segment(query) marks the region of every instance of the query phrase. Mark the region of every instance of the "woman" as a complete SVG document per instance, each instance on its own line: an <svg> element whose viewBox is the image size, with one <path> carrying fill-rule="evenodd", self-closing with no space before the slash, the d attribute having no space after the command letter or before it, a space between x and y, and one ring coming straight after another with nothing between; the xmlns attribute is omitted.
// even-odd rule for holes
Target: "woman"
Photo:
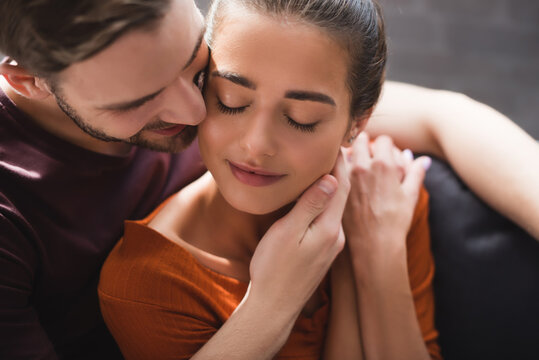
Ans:
<svg viewBox="0 0 539 360"><path fill-rule="evenodd" d="M208 41L213 53L206 93L208 117L199 130L199 147L210 173L172 197L145 220L127 224L124 238L113 251L103 268L100 286L100 299L104 317L126 358L190 358L203 346L231 315L249 289L253 254L266 230L289 210L291 205L308 186L332 170L337 179L344 181L349 175L364 183L361 191L352 195L342 223L348 246L335 263L330 275L304 299L283 298L283 302L298 301L305 305L300 314L276 313L267 317L291 316L298 319L293 329L281 329L288 340L276 357L301 359L392 358L439 358L433 315L432 275L433 267L429 246L426 193L419 195L420 171L427 159L412 160L410 156L395 152L388 138L381 137L370 146L366 136L362 136L350 147L372 113L382 85L386 52L383 25L376 6L369 1L310 0L215 1L211 11ZM341 146L349 147L346 156L356 169L348 175L341 152ZM281 277L284 266L275 263L275 282ZM380 188L381 198L372 197L369 189ZM396 165L400 163L405 170L404 175ZM283 242L283 247L299 245ZM362 172L370 166L374 171Z"/></svg>

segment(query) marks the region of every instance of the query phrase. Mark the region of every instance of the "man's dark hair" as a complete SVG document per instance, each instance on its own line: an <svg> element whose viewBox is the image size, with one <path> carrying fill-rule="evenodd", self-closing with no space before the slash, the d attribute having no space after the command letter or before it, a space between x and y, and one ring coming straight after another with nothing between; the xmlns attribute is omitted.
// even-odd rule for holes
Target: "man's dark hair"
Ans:
<svg viewBox="0 0 539 360"><path fill-rule="evenodd" d="M0 52L8 56L33 74L44 77L50 77L75 63L86 59L100 52L128 30L153 28L169 9L172 0L0 0Z"/></svg>

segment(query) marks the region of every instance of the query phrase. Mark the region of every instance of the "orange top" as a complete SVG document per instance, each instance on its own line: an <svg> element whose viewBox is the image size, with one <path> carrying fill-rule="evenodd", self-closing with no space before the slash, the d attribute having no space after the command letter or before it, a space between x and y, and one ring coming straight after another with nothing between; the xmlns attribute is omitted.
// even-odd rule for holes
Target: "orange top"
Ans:
<svg viewBox="0 0 539 360"><path fill-rule="evenodd" d="M103 267L99 287L99 295L102 313L109 328L119 345L126 359L188 359L200 349L218 330L229 317L244 297L248 284L216 272L200 264L194 256L182 247L168 239L147 225L159 208L146 219L139 221L127 221L124 237L114 248ZM428 196L423 190L407 241L409 274L420 327L432 358L440 358L434 321L434 305L432 287L434 268L430 247L427 218ZM287 342L278 354L275 359L319 359L322 353L329 312L328 284L326 280L318 289L323 300L321 306L309 317L300 315Z"/></svg>

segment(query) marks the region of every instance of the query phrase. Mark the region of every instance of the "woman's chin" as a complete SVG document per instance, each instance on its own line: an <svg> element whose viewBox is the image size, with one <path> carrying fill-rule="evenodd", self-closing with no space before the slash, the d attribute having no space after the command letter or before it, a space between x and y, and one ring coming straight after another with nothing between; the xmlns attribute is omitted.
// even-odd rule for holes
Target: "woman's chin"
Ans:
<svg viewBox="0 0 539 360"><path fill-rule="evenodd" d="M266 199L251 199L247 198L227 197L225 196L226 201L234 208L239 211L249 214L254 215L266 215L278 212L280 214L282 209L289 209L291 203L288 199L284 199L280 200L274 198L270 201Z"/></svg>
<svg viewBox="0 0 539 360"><path fill-rule="evenodd" d="M252 204L236 203L237 204L231 203L231 207L232 205L236 210L253 215L266 215L271 213L279 209L279 207L269 206L266 204Z"/></svg>

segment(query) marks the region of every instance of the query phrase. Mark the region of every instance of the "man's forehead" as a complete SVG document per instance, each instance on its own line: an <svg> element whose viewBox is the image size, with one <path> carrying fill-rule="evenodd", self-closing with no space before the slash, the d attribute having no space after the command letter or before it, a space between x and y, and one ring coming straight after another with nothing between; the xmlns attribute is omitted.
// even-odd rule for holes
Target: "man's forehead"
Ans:
<svg viewBox="0 0 539 360"><path fill-rule="evenodd" d="M82 98L100 105L123 102L133 101L156 92L165 87L183 71L195 59L198 48L204 44L202 40L205 26L199 10L191 0L173 0L170 12L161 20L161 24L155 29L148 31L141 31L135 30L122 36L107 48L93 57L82 62L72 65L61 74L61 82L71 89L76 88Z"/></svg>

